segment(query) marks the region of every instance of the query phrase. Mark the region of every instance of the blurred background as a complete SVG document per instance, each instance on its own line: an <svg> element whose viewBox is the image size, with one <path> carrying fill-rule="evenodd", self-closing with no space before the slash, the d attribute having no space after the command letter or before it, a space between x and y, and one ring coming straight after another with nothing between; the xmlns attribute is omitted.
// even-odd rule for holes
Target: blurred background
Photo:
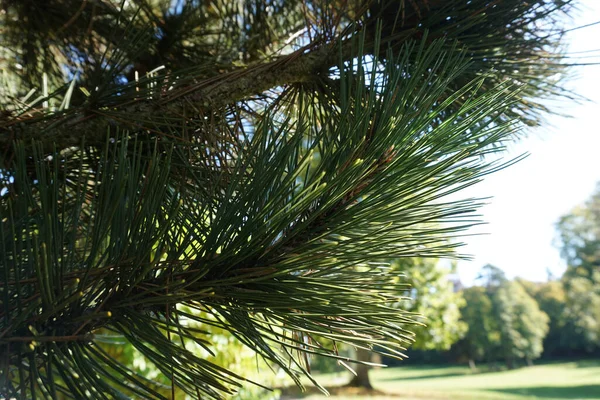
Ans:
<svg viewBox="0 0 600 400"><path fill-rule="evenodd" d="M487 223L470 232L481 234L463 239L467 245L462 251L473 256L472 261L461 261L458 265L458 273L464 284L472 284L481 266L490 263L504 270L508 277L518 276L532 281L545 281L549 275L560 277L567 267L566 260L560 256L560 246L556 241L556 224L561 217L591 197L600 179L600 129L597 118L600 107L600 65L583 65L574 69L568 86L572 91L589 100L584 102L555 101L550 107L564 115L550 115L543 127L530 130L529 136L510 146L510 151L503 157L507 160L529 152L528 158L504 170L489 176L482 182L462 193L475 197L491 197L487 206L482 209L482 220ZM569 21L572 31L566 33L568 45L567 52L576 63L591 64L600 62L600 2L593 0L582 1L578 16Z"/></svg>
<svg viewBox="0 0 600 400"><path fill-rule="evenodd" d="M345 386L351 375L338 365L327 361L315 366L323 372L324 382L338 398L402 399L600 399L600 126L597 121L600 110L600 21L600 0L585 0L568 25L566 53L576 65L567 85L582 101L558 100L547 105L558 114L549 115L543 127L530 130L527 136L512 144L499 160L506 161L528 153L526 158L460 193L460 197L487 198L487 205L481 209L482 224L470 230L470 235L460 239L465 244L461 251L471 259L453 262L442 260L434 267L421 261L403 269L412 271L413 286L423 285L427 288L413 294L413 310L426 314L428 328L418 333L416 345L406 351L409 359L400 362L383 360L394 368L372 370L353 390ZM301 394L294 390L284 390L283 398L326 398L313 392Z"/></svg>

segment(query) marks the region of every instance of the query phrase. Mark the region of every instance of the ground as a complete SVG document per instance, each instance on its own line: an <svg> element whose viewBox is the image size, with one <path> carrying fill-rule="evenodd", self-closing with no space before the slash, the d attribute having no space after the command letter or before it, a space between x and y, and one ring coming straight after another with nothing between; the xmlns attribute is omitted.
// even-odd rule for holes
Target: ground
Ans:
<svg viewBox="0 0 600 400"><path fill-rule="evenodd" d="M426 399L437 400L502 400L549 399L557 400L566 399L600 399L600 360L579 361L550 363L508 371L472 373L467 366L412 366L373 370L370 377L377 392L353 391L340 387L348 378L347 374L327 375L319 377L319 382L330 389L332 396L328 397L319 394L312 388L307 393L301 394L294 390L284 391L283 399L330 400L350 398L354 400L362 399L377 400L422 400Z"/></svg>

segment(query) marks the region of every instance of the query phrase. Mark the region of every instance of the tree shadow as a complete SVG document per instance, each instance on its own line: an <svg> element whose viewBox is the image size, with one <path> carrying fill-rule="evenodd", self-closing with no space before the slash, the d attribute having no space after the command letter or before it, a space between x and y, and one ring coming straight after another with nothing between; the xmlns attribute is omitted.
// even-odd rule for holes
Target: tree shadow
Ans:
<svg viewBox="0 0 600 400"><path fill-rule="evenodd" d="M384 392L376 389L371 389L351 387L345 385L341 386L327 387L326 388L330 395L343 398L350 398L353 396L375 396L396 397L400 398L401 396L397 394ZM311 386L306 387L303 393L300 388L296 386L281 388L281 395L280 400L292 400L301 399L313 395L324 395L318 388Z"/></svg>
<svg viewBox="0 0 600 400"><path fill-rule="evenodd" d="M462 366L455 366L458 368L449 369L447 365L437 367L425 366L410 366L411 370L420 370L418 369L426 370L428 373L421 375L412 375L404 377L393 377L379 378L380 381L407 381L427 379L468 376L472 376L498 373L506 370L503 368L495 368L488 365L482 365L475 370L467 369L457 369Z"/></svg>
<svg viewBox="0 0 600 400"><path fill-rule="evenodd" d="M465 376L475 375L481 373L471 373L450 372L446 373L438 373L423 375L415 376L399 377L395 377L379 378L378 381L409 381L425 379L444 378L448 377Z"/></svg>
<svg viewBox="0 0 600 400"><path fill-rule="evenodd" d="M503 393L527 396L533 396L541 398L564 399L600 399L600 385L578 385L580 386L557 387L543 386L516 388L487 388L486 390Z"/></svg>
<svg viewBox="0 0 600 400"><path fill-rule="evenodd" d="M581 361L577 361L576 364L577 368L589 368L600 367L600 360L579 360Z"/></svg>

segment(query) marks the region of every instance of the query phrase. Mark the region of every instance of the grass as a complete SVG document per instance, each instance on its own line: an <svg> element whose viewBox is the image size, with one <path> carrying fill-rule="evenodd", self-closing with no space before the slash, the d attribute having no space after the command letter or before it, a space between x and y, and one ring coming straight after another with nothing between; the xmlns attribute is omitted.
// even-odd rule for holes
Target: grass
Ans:
<svg viewBox="0 0 600 400"><path fill-rule="evenodd" d="M378 393L353 392L338 388L348 380L347 374L324 375L319 378L319 382L332 389L332 397L316 394L314 390L309 390L307 394L290 394L283 399L332 400L346 398L354 399L385 400L397 399L410 400L421 400L425 399L438 400L472 400L479 399L484 400L565 399L600 399L600 360L552 363L508 371L472 373L467 366L411 366L371 370L371 380Z"/></svg>

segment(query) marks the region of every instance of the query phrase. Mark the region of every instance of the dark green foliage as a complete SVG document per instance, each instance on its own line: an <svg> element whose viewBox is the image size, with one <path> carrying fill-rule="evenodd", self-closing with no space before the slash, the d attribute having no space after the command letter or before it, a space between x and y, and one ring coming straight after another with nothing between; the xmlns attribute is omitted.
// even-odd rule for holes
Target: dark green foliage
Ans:
<svg viewBox="0 0 600 400"><path fill-rule="evenodd" d="M519 283L523 285L531 296L535 298L541 310L549 316L549 331L543 343L544 350L543 358L550 358L590 356L598 348L595 344L595 332L594 327L598 317L593 315L595 308L591 307L597 299L595 298L594 289L591 284L579 278L572 280L565 275L562 280L553 280L541 283L536 283L519 280ZM569 282L569 290L565 286L565 282ZM593 329L585 329L589 326Z"/></svg>
<svg viewBox="0 0 600 400"><path fill-rule="evenodd" d="M461 309L462 318L469 328L465 336L455 349L470 361L472 367L475 361L487 361L504 360L509 368L513 368L517 360L526 360L529 364L533 360L540 357L544 349L543 342L548 332L549 317L540 308L538 304L518 280L513 281L507 280L501 270L491 265L486 265L482 270L481 279L486 286L475 286L465 289L463 293L466 305Z"/></svg>
<svg viewBox="0 0 600 400"><path fill-rule="evenodd" d="M458 345L458 347L470 361L488 361L494 358L494 353L499 345L500 337L498 329L498 322L494 315L492 302L485 289L481 287L476 286L463 290L465 304L461 311L462 320L465 322L468 328L464 338Z"/></svg>
<svg viewBox="0 0 600 400"><path fill-rule="evenodd" d="M221 398L247 381L211 355L214 329L229 333L273 367L283 370L297 382L309 373L308 353L349 361L337 353L338 342L399 358L413 339L414 316L395 307L406 286L395 278L385 260L407 257L458 257L453 239L474 223L479 200L449 200L444 197L472 184L505 165L488 163L484 157L514 138L521 124L539 124L543 108L535 99L558 92L551 78L561 73L557 16L570 9L569 2L409 1L377 23L375 2L195 1L2 1L1 59L3 71L0 125L0 171L3 185L0 197L0 392L7 397L124 398ZM163 373L155 383L107 350L107 342L125 342Z"/></svg>
<svg viewBox="0 0 600 400"><path fill-rule="evenodd" d="M567 279L579 276L593 281L597 277L593 276L600 270L600 185L585 204L576 207L569 213L561 217L557 224L558 237L562 255L569 267L566 274Z"/></svg>

